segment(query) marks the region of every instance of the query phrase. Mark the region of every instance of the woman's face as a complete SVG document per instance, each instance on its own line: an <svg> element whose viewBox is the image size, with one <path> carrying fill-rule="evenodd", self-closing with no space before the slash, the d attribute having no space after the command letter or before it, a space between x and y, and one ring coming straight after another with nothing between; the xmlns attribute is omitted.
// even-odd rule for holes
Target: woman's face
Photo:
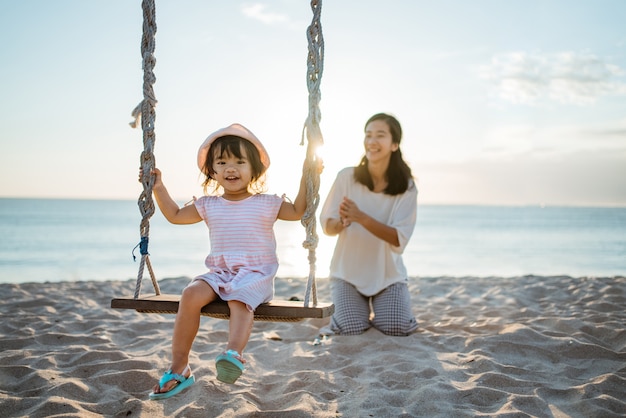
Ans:
<svg viewBox="0 0 626 418"><path fill-rule="evenodd" d="M366 157L370 163L383 162L388 162L392 153L398 149L398 144L393 142L391 133L388 124L382 120L374 120L367 125L365 131L364 145Z"/></svg>

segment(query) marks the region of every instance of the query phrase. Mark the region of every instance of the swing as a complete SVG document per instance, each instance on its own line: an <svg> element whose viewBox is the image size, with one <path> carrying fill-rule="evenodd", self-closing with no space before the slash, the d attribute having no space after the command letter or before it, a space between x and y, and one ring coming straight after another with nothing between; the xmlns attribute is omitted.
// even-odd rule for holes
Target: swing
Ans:
<svg viewBox="0 0 626 418"><path fill-rule="evenodd" d="M308 318L326 318L333 314L335 306L331 303L318 303L315 282L315 251L318 239L315 229L315 214L319 201L319 174L318 167L321 162L314 150L323 142L319 122L321 115L319 109L321 75L323 70L323 54L324 46L321 28L321 0L311 0L313 19L307 30L308 47L307 68L307 84L309 95L309 112L303 128L301 144L303 146L305 133L307 137L307 151L304 170L305 170L307 208L301 222L306 229L307 238L302 244L309 252L309 272L304 301L273 300L257 307L254 314L254 320L293 322ZM141 239L138 245L141 258L134 296L125 298L114 298L111 302L111 308L120 309L131 309L144 313L168 313L173 314L177 312L180 299L180 295L161 294L148 254L149 228L149 218L154 214L155 208L152 198L153 176L145 174L142 179L143 189L138 202L142 218L140 229ZM141 48L144 74L143 89L143 100L133 111L135 121L130 125L135 128L140 120L143 133L144 150L141 155L141 164L143 173L150 173L154 166L155 159L153 153L155 137L154 126L156 100L153 89L155 78L153 70L155 63L154 52L156 27L154 0L143 0L142 5L144 22ZM229 308L225 301L215 301L204 306L201 311L201 315L222 319L229 319ZM144 266L148 268L155 294L146 296L140 296L144 270Z"/></svg>

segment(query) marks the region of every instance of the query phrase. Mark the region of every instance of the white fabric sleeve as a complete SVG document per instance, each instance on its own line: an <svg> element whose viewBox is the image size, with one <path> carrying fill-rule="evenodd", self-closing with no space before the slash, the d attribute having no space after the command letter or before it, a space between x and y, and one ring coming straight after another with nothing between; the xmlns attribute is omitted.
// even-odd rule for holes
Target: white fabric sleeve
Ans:
<svg viewBox="0 0 626 418"><path fill-rule="evenodd" d="M349 183L352 179L353 171L353 167L343 169L338 173L325 201L320 214L320 223L325 233L326 233L326 224L327 220L332 218L336 219L340 219L339 210L339 206L344 197L348 195L348 189Z"/></svg>
<svg viewBox="0 0 626 418"><path fill-rule="evenodd" d="M390 246L392 251L396 253L403 253L411 237L415 227L417 215L417 188L413 181L410 181L408 190L401 195L391 214L391 221L390 226L396 229L400 246Z"/></svg>

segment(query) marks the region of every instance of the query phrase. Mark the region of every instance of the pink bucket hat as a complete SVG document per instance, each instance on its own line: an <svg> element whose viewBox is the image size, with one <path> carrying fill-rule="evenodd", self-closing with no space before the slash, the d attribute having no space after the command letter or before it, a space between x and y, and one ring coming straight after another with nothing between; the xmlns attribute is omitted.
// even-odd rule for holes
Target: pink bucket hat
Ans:
<svg viewBox="0 0 626 418"><path fill-rule="evenodd" d="M200 147L198 153L197 161L199 169L202 171L204 167L209 149L212 143L218 138L231 135L237 136L247 140L255 146L259 152L261 162L267 171L269 167L270 163L269 155L260 141L253 133L242 125L236 123L221 129L209 135Z"/></svg>

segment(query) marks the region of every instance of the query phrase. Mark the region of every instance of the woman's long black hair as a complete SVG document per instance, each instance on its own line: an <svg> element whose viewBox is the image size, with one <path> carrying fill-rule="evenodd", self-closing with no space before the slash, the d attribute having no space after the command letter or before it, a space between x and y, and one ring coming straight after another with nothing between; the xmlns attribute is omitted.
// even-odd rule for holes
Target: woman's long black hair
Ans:
<svg viewBox="0 0 626 418"><path fill-rule="evenodd" d="M409 180L413 177L410 168L404 160L399 146L402 138L402 129L398 120L393 116L383 113L378 113L369 118L365 125L365 130L372 121L381 120L385 122L389 127L392 138L392 142L398 144L398 149L391 154L389 165L386 172L387 186L383 192L390 195L396 195L404 193L409 188ZM373 181L368 169L368 160L364 155L359 164L354 171L354 176L356 181L366 186L369 190L373 191L374 187Z"/></svg>

